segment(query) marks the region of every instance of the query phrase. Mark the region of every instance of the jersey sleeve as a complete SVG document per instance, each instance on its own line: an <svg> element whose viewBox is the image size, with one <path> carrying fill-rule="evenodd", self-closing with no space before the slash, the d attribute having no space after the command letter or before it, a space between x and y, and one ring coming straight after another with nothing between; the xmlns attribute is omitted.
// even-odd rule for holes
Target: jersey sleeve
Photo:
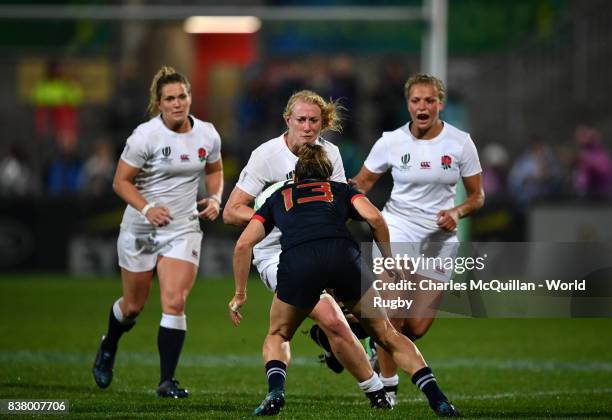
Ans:
<svg viewBox="0 0 612 420"><path fill-rule="evenodd" d="M149 160L151 156L145 137L139 130L135 130L127 140L123 151L121 155L121 159L131 166L137 168L142 168L147 160Z"/></svg>
<svg viewBox="0 0 612 420"><path fill-rule="evenodd" d="M213 140L213 144L212 149L209 154L207 161L207 163L215 163L221 159L221 139L219 134L215 128L211 124L211 136Z"/></svg>
<svg viewBox="0 0 612 420"><path fill-rule="evenodd" d="M339 151L336 147L336 152L332 160L333 170L331 178L331 181L346 183L346 177L344 168L341 156Z"/></svg>
<svg viewBox="0 0 612 420"><path fill-rule="evenodd" d="M265 159L261 156L252 153L250 158L246 166L241 172L236 186L246 193L254 197L258 196L263 190L267 183L271 178L269 169Z"/></svg>
<svg viewBox="0 0 612 420"><path fill-rule="evenodd" d="M252 218L259 221L263 224L266 234L266 235L270 233L275 226L273 217L272 206L272 197L269 198L263 205L260 209L256 211Z"/></svg>
<svg viewBox="0 0 612 420"><path fill-rule="evenodd" d="M379 139L378 139L372 148L363 165L371 172L379 174L387 171L390 167L388 155L386 142L383 136Z"/></svg>
<svg viewBox="0 0 612 420"><path fill-rule="evenodd" d="M461 159L459 165L460 173L461 177L467 177L475 175L482 172L478 154L476 147L470 136L463 147Z"/></svg>

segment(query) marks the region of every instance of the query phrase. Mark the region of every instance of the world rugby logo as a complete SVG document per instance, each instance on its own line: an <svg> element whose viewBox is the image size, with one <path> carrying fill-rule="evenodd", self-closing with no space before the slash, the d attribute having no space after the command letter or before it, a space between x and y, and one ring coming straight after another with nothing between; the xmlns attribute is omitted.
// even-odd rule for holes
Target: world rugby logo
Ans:
<svg viewBox="0 0 612 420"><path fill-rule="evenodd" d="M171 162L172 159L169 157L171 154L171 147L167 146L161 149L162 157L162 162L169 163L167 162Z"/></svg>
<svg viewBox="0 0 612 420"><path fill-rule="evenodd" d="M409 168L408 164L410 161L410 157L411 157L409 153L402 155L400 159L401 162L400 169L405 170Z"/></svg>

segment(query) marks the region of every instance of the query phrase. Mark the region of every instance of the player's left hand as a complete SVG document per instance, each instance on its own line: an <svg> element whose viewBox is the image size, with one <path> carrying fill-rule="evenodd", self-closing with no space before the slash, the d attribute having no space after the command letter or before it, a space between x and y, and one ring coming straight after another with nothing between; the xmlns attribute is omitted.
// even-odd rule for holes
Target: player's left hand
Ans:
<svg viewBox="0 0 612 420"><path fill-rule="evenodd" d="M442 210L438 212L437 217L437 225L441 228L447 231L451 232L456 230L459 219L459 215L458 210L454 209L450 209L448 210Z"/></svg>
<svg viewBox="0 0 612 420"><path fill-rule="evenodd" d="M235 326L239 325L242 319L242 316L239 311L246 301L247 300L246 293L240 294L236 293L228 305L229 311L229 315L232 322Z"/></svg>
<svg viewBox="0 0 612 420"><path fill-rule="evenodd" d="M220 203L216 200L212 198L205 198L197 202L197 204L203 207L203 210L198 213L198 216L203 219L213 221L219 216L220 212Z"/></svg>

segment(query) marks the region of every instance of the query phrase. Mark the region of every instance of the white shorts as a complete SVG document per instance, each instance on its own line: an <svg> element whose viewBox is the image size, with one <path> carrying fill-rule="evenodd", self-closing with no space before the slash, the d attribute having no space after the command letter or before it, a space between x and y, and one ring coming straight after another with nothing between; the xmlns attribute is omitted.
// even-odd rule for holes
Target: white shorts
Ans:
<svg viewBox="0 0 612 420"><path fill-rule="evenodd" d="M263 260L258 260L256 267L260 275L261 279L268 290L274 293L276 289L277 285L277 275L280 253Z"/></svg>
<svg viewBox="0 0 612 420"><path fill-rule="evenodd" d="M193 263L196 267L199 265L202 236L202 232L184 231L179 233L175 232L161 232L158 230L148 234L137 234L121 229L117 243L119 266L131 272L142 272L149 271L155 268L159 256L163 256L187 261Z"/></svg>
<svg viewBox="0 0 612 420"><path fill-rule="evenodd" d="M402 257L406 255L413 258L426 257L428 264L419 264L415 272L427 278L447 282L452 276L453 270L444 268L434 263L433 258L444 260L450 258L455 259L460 244L457 238L456 232L448 232L439 228L434 222L423 218L411 217L399 217L383 211L383 215L388 225L392 251L394 255ZM373 256L381 256L380 251L374 242Z"/></svg>

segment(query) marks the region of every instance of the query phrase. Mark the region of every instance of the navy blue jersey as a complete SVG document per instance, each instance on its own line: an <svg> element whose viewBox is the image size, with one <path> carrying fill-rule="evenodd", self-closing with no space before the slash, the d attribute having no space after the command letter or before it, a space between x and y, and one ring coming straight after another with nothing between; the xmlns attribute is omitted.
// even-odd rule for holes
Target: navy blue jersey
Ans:
<svg viewBox="0 0 612 420"><path fill-rule="evenodd" d="M346 226L347 218L360 218L352 204L352 200L364 195L348 184L331 181L317 180L306 180L295 184L290 184L283 187L274 193L256 213L253 217L262 221L267 235L276 225L282 233L281 240L281 247L284 251L299 244L313 240L329 238L352 238Z"/></svg>

